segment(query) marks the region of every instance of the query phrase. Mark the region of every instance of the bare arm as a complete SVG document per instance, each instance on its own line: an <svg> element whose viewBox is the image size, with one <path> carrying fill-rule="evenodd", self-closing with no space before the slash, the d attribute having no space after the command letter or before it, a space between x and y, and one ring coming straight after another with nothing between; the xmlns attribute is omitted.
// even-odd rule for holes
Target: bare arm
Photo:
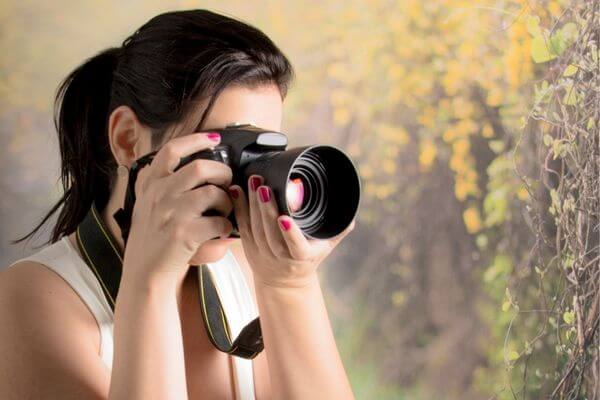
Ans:
<svg viewBox="0 0 600 400"><path fill-rule="evenodd" d="M255 288L261 319L261 326L265 342L265 349L267 353L273 394L275 399L287 399L298 398L349 399L353 397L344 369L337 350L318 279L316 273L305 286L294 288L280 288L257 283Z"/></svg>
<svg viewBox="0 0 600 400"><path fill-rule="evenodd" d="M165 281L147 282L136 280L124 273L115 309L114 335L115 339L114 347L115 353L112 371L109 400L139 399L188 399L187 393L183 344L179 312L176 294L177 283Z"/></svg>
<svg viewBox="0 0 600 400"><path fill-rule="evenodd" d="M244 272L259 308L262 330L266 349L254 359L257 373L262 372L262 363L266 363L266 376L258 376L270 385L270 392L275 399L286 398L351 398L352 394L348 389L349 385L337 350L319 282L316 275L306 287L287 290L262 284L254 281L251 269L241 244L238 243L230 247Z"/></svg>
<svg viewBox="0 0 600 400"><path fill-rule="evenodd" d="M287 216L280 216L269 187L262 185L262 177L251 176L248 183L248 190L244 191L236 185L230 187L234 201L234 206L245 255L253 276L254 290L259 309L273 397L277 399L331 398L346 400L354 398L352 391L337 350L318 280L316 271L321 262L331 251L354 227L354 222L342 233L329 240L308 241L293 220Z"/></svg>

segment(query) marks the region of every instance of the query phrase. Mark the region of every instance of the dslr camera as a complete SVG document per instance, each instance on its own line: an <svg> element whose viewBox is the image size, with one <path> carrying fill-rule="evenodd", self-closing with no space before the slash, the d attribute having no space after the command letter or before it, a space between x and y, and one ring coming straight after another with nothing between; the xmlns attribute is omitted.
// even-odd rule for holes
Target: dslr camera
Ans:
<svg viewBox="0 0 600 400"><path fill-rule="evenodd" d="M280 214L285 214L292 217L307 238L328 239L342 232L353 220L359 207L361 187L358 172L351 160L344 152L334 146L324 145L313 145L286 149L288 143L287 136L282 133L264 129L248 124L228 126L222 129L210 129L221 134L221 142L213 149L200 151L182 158L175 171L195 159L208 159L224 163L232 169L232 183L240 186L243 190L247 190L247 181L251 175L261 175L265 184L271 188ZM156 152L152 152L135 161L131 167L124 208L115 214L115 218L121 227L125 241L128 231L135 195L134 189L137 173L143 166L150 163ZM234 228L230 236L240 238L234 212L227 216ZM217 210L206 210L203 215L221 215Z"/></svg>

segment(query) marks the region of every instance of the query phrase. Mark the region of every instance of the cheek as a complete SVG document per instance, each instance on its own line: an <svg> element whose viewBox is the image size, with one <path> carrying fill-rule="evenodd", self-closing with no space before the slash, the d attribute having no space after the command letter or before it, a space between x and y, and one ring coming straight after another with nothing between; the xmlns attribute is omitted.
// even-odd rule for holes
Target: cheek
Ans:
<svg viewBox="0 0 600 400"><path fill-rule="evenodd" d="M239 238L233 241L219 240L210 240L202 244L191 259L189 263L192 265L200 265L206 263L210 263L215 262L219 260L224 257L228 248Z"/></svg>

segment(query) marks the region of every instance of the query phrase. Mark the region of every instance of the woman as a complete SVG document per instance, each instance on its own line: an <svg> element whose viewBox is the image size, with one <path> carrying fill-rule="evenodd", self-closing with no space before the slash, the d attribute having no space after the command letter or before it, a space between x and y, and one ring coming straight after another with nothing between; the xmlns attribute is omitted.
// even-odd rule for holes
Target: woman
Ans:
<svg viewBox="0 0 600 400"><path fill-rule="evenodd" d="M69 75L58 91L56 120L62 159L64 195L29 237L62 205L49 245L31 257L17 261L0 274L0 399L249 399L346 399L353 398L334 340L316 273L318 265L355 225L331 240L307 240L290 217L279 216L270 190L259 176L250 176L247 189L231 185L231 168L216 161L197 160L174 172L180 157L218 145L220 135L207 132L239 121L278 131L281 127L282 105L293 71L282 52L261 31L233 19L203 10L164 13L150 20L122 43L122 47L109 49L88 60ZM198 279L189 266L217 262L233 254L227 267L242 269L240 283L250 288L260 314L265 350L252 360L249 380L240 374L231 356L210 345L198 305ZM97 282L85 263L74 232L94 202L98 204L103 225L124 253L120 286L113 317ZM123 204L128 177L124 171L138 158L154 150L159 151L149 166L143 167L135 184L136 200L126 248L113 215ZM235 214L242 240L228 239L233 226L224 216L202 216L208 208Z"/></svg>

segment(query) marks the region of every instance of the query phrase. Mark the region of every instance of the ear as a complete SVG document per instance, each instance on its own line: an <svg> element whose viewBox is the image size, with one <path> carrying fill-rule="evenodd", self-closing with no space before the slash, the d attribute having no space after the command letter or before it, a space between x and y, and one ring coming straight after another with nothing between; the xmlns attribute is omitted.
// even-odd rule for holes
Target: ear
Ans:
<svg viewBox="0 0 600 400"><path fill-rule="evenodd" d="M109 118L108 125L108 129L109 141L112 153L118 163L128 167L138 158L151 151L150 138L150 129L140 123L135 113L130 107L122 105L114 109Z"/></svg>

